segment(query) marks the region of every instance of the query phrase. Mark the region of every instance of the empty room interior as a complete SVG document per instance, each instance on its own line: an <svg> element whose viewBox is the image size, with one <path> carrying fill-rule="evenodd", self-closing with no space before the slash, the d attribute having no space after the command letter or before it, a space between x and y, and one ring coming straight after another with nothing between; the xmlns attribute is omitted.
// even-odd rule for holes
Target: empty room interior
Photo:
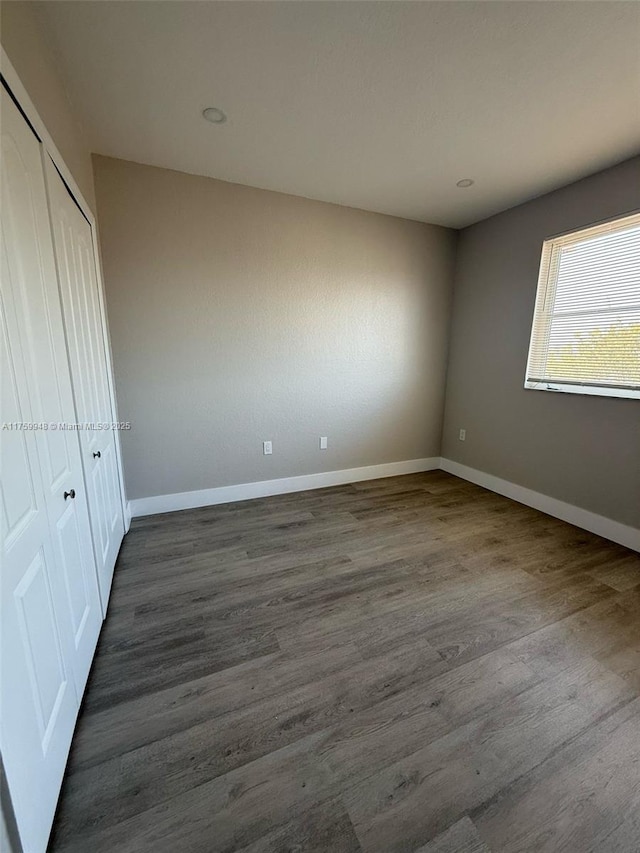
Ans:
<svg viewBox="0 0 640 853"><path fill-rule="evenodd" d="M640 849L640 3L630 0L261 0L1 0L1 139L2 522L0 718L1 853L638 853Z"/></svg>

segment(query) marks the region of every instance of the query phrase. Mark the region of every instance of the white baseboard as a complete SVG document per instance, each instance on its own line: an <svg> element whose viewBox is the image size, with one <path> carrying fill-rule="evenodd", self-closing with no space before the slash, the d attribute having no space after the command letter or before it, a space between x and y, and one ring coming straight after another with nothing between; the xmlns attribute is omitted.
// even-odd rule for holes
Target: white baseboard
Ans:
<svg viewBox="0 0 640 853"><path fill-rule="evenodd" d="M328 472L234 485L181 493L162 495L136 499L129 502L132 517L162 513L245 500L268 496L328 487L362 481L440 469L440 457L431 457Z"/></svg>
<svg viewBox="0 0 640 853"><path fill-rule="evenodd" d="M377 465L234 485L194 491L135 499L128 502L126 515L130 518L194 508L346 484L355 482L441 469L454 475L608 539L640 553L640 530L489 474L445 458L432 457Z"/></svg>
<svg viewBox="0 0 640 853"><path fill-rule="evenodd" d="M441 464L442 470L567 522L636 551L640 551L640 530L540 493L442 457Z"/></svg>
<svg viewBox="0 0 640 853"><path fill-rule="evenodd" d="M129 531L131 523L132 515L132 501L125 501L123 508L123 514L124 520L125 534Z"/></svg>

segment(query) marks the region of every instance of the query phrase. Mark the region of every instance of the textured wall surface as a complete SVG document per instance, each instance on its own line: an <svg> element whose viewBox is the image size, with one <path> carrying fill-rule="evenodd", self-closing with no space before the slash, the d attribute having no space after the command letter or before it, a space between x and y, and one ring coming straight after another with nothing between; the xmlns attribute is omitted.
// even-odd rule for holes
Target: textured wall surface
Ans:
<svg viewBox="0 0 640 853"><path fill-rule="evenodd" d="M439 455L456 233L447 229L103 157L93 159L120 418L132 421L133 429L122 436L127 494L134 498ZM273 456L262 455L262 440L273 440ZM329 437L329 450L319 451L320 435Z"/></svg>
<svg viewBox="0 0 640 853"><path fill-rule="evenodd" d="M58 72L58 63L43 35L44 29L38 13L31 2L0 2L0 34L2 45L35 106L50 135L78 185L88 205L95 211L95 198L90 148L77 112L71 103L62 80Z"/></svg>
<svg viewBox="0 0 640 853"><path fill-rule="evenodd" d="M545 238L640 208L640 157L496 216L461 232L458 245L442 456L635 527L640 526L640 401L527 390L523 386L542 244ZM458 441L458 429L467 429L466 442Z"/></svg>

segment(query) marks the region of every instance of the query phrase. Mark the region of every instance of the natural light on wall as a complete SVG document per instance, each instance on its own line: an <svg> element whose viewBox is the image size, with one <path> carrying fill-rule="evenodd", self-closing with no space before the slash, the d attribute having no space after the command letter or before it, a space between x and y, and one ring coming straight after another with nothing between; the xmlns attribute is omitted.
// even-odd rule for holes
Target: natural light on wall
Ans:
<svg viewBox="0 0 640 853"><path fill-rule="evenodd" d="M525 388L620 397L640 398L640 213L544 241L525 383Z"/></svg>

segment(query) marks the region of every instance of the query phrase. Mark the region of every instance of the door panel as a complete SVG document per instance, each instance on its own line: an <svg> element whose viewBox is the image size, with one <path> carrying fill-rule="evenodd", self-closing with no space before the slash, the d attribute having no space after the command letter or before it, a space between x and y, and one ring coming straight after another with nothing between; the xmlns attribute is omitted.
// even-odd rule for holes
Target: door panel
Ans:
<svg viewBox="0 0 640 853"><path fill-rule="evenodd" d="M109 551L109 510L104 478L104 465L93 465L89 473L91 480L92 510L92 524L94 536L94 542L97 553L97 561L99 565L104 565L108 559Z"/></svg>
<svg viewBox="0 0 640 853"><path fill-rule="evenodd" d="M3 430L2 441L2 462L3 482L12 484L11 494L5 495L2 488L2 504L4 539L5 545L10 548L15 541L37 516L39 509L30 462L35 454L33 435L21 430ZM3 367L1 393L2 417L9 423L19 423L23 420L18 399L15 371L11 362L7 339L7 334L3 310L2 315L2 333L0 358ZM6 252L3 245L3 256L2 277L6 276ZM32 448L30 453L28 442Z"/></svg>
<svg viewBox="0 0 640 853"><path fill-rule="evenodd" d="M109 510L107 517L110 538L113 542L114 537L119 535L120 525L122 521L122 509L121 502L120 481L118 469L118 463L114 443L112 442L105 444L104 458L105 462L103 468L105 480L106 499Z"/></svg>
<svg viewBox="0 0 640 853"><path fill-rule="evenodd" d="M14 809L25 850L39 851L45 849L77 713L78 701L71 667L67 662L72 647L68 633L61 632L55 616L62 599L50 535L45 493L40 472L34 432L4 429L0 435L0 452L2 507L1 643L0 742ZM31 421L31 413L24 392L27 376L18 339L9 349L6 311L7 253L3 250L2 297L0 304L2 414L13 422Z"/></svg>
<svg viewBox="0 0 640 853"><path fill-rule="evenodd" d="M78 420L83 423L112 425L113 417L108 382L108 365L102 324L91 228L71 197L51 160L46 157L46 175L55 250ZM121 500L119 474L115 447L116 433L109 429L83 429L79 434L85 478L87 483L90 518L103 608L105 613L117 555L124 533L124 523Z"/></svg>
<svg viewBox="0 0 640 853"><path fill-rule="evenodd" d="M32 312L30 303L35 299L44 299L46 293L38 266L40 262L39 254L18 258L11 254L11 248L24 239L38 246L38 229L42 227L34 209L33 186L28 163L14 138L5 133L3 137L3 195L7 202L4 227L6 235L9 264L15 262L14 279L27 283L31 286L15 288L16 312L24 318L25 351L27 359L31 359L33 367L38 359L43 381L33 391L36 408L47 412L55 422L64 421L65 413L55 372L56 354L46 311ZM59 485L70 475L70 464L65 435L63 431L48 431L45 438L47 452L42 464L45 480L50 488L58 491Z"/></svg>
<svg viewBox="0 0 640 853"><path fill-rule="evenodd" d="M54 734L60 711L63 706L67 683L67 678L56 623L54 605L49 584L50 570L43 548L38 551L14 592L15 604L20 632L21 648L25 660L39 726L42 749L46 753L49 742Z"/></svg>
<svg viewBox="0 0 640 853"><path fill-rule="evenodd" d="M0 617L2 635L0 741L7 779L24 849L36 853L45 849L79 705L102 620L77 431L56 428L61 423L76 421L50 230L40 144L7 94L2 88L2 276L0 294L2 345L2 420L39 426L1 430L2 558Z"/></svg>
<svg viewBox="0 0 640 853"><path fill-rule="evenodd" d="M83 636L87 620L91 617L91 612L95 601L92 589L94 586L93 577L90 584L85 574L79 579L75 567L83 562L83 531L78 528L78 516L69 504L68 510L57 520L56 531L62 563L60 568L64 579L72 633L76 654L83 656L87 653L91 653L89 659L83 662L83 669L90 667L93 649L83 648Z"/></svg>

